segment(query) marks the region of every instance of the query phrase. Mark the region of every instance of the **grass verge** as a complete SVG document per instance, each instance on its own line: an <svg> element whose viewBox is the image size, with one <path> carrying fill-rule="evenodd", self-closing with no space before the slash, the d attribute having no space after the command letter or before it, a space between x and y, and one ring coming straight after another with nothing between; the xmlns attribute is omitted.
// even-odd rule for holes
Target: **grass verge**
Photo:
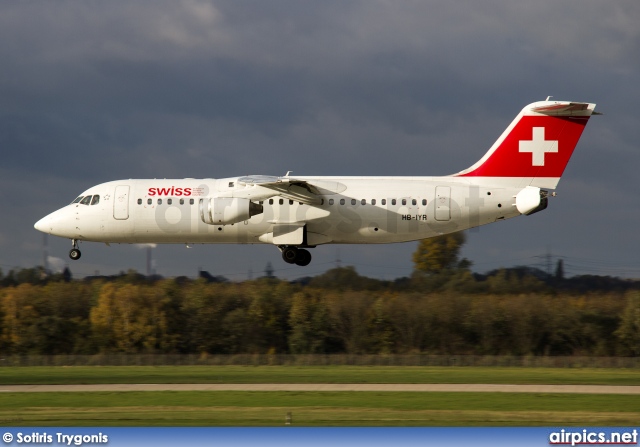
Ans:
<svg viewBox="0 0 640 447"><path fill-rule="evenodd" d="M295 426L556 426L560 425L627 426L635 425L640 417L640 400L637 396L481 393L319 392L178 392L3 393L0 403L0 425L8 426L284 426L286 413L291 412Z"/></svg>

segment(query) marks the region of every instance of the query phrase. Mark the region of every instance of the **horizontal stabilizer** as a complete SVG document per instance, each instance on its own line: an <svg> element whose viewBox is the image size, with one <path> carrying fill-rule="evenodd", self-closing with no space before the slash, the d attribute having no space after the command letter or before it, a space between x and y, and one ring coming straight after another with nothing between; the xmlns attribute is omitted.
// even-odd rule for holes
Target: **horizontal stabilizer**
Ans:
<svg viewBox="0 0 640 447"><path fill-rule="evenodd" d="M545 105L537 107L533 107L531 110L537 113L550 116L589 116L593 114L593 109L589 107L590 103L572 102L557 102L550 105Z"/></svg>

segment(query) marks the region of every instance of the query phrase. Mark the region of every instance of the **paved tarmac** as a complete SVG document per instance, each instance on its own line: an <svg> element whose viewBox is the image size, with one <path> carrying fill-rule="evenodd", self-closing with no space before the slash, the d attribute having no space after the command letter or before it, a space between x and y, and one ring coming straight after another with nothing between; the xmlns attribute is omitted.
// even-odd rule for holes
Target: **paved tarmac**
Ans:
<svg viewBox="0 0 640 447"><path fill-rule="evenodd" d="M284 391L307 392L452 392L530 393L601 394L618 394L633 395L640 394L640 386L569 385L522 385L500 384L88 384L86 385L0 385L0 392L118 392L141 391Z"/></svg>

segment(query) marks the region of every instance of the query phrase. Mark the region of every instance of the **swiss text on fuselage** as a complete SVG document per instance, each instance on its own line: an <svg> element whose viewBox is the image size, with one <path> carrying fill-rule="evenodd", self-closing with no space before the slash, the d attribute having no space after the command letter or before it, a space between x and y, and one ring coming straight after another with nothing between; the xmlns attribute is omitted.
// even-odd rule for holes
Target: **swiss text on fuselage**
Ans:
<svg viewBox="0 0 640 447"><path fill-rule="evenodd" d="M159 195L160 196L164 195L187 196L192 196L192 188L183 188L171 186L172 187L160 188L149 188L146 195L153 196Z"/></svg>

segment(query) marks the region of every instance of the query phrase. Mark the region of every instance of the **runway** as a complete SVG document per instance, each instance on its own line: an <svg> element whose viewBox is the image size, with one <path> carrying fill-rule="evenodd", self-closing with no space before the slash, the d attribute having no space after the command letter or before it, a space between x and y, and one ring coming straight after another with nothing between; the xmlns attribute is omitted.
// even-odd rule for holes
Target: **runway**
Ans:
<svg viewBox="0 0 640 447"><path fill-rule="evenodd" d="M275 391L306 392L470 392L503 393L534 393L547 394L552 393L575 394L612 394L633 395L640 394L640 386L575 385L523 385L501 384L86 384L82 385L0 385L0 392L123 392L146 391L262 391L271 392Z"/></svg>

